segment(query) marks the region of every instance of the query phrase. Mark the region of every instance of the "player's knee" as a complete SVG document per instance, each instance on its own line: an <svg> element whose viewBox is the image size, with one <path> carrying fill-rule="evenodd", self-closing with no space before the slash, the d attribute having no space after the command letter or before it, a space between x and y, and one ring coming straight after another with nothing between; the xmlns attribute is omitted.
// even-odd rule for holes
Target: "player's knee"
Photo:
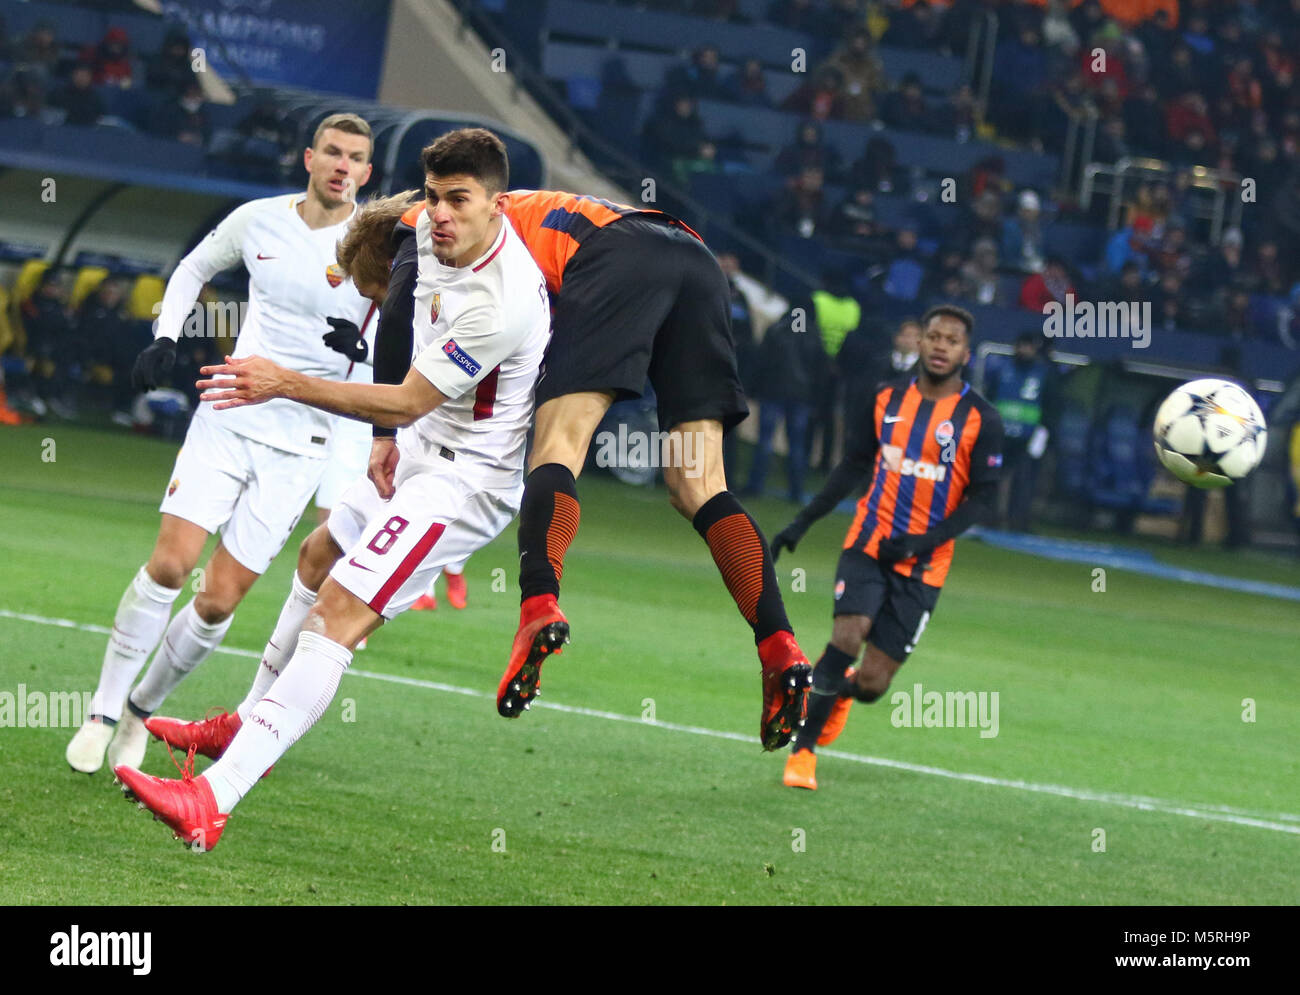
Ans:
<svg viewBox="0 0 1300 995"><path fill-rule="evenodd" d="M841 652L855 658L860 651L870 629L871 621L863 616L841 616L834 619L831 645Z"/></svg>
<svg viewBox="0 0 1300 995"><path fill-rule="evenodd" d="M868 658L860 662L854 679L855 689L855 696L858 700L869 703L878 700L888 689L891 683L894 669Z"/></svg>
<svg viewBox="0 0 1300 995"><path fill-rule="evenodd" d="M222 593L204 591L195 596L194 603L195 612L206 625L214 625L224 621L232 615L238 603L238 599Z"/></svg>
<svg viewBox="0 0 1300 995"><path fill-rule="evenodd" d="M321 525L300 544L297 569L300 581L311 590L319 591L331 568L341 554L336 544L325 526Z"/></svg>

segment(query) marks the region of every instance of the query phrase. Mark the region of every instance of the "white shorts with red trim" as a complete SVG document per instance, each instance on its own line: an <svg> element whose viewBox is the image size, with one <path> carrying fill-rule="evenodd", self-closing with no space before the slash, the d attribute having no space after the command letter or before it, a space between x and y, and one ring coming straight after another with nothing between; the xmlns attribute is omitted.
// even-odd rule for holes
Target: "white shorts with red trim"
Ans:
<svg viewBox="0 0 1300 995"><path fill-rule="evenodd" d="M425 593L445 567L463 564L468 557L498 536L518 511L523 488L522 474L512 487L487 489L451 461L436 456L433 462L421 462L402 451L395 480L395 495L388 501L382 500L368 478L357 479L344 493L331 512L326 527L344 554L331 569L329 576L387 620L397 617Z"/></svg>
<svg viewBox="0 0 1300 995"><path fill-rule="evenodd" d="M290 537L326 466L326 460L282 451L236 433L220 424L218 420L201 409L192 419L159 510L191 522L211 533L220 531L223 545L234 559L258 575L263 574Z"/></svg>
<svg viewBox="0 0 1300 995"><path fill-rule="evenodd" d="M331 447L325 470L315 494L315 504L318 509L332 509L347 488L359 478L366 476L372 445L372 428L370 424L341 417L331 437Z"/></svg>

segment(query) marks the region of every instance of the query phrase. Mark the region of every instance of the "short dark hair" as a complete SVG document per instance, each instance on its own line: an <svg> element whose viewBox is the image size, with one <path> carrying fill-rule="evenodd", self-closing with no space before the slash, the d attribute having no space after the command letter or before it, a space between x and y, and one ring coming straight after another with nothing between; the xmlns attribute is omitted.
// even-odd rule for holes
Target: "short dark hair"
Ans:
<svg viewBox="0 0 1300 995"><path fill-rule="evenodd" d="M933 318L943 316L954 318L964 325L968 340L973 335L974 317L969 311L955 305L944 304L932 307L925 312L921 319L921 325L923 329L927 328Z"/></svg>
<svg viewBox="0 0 1300 995"><path fill-rule="evenodd" d="M497 135L483 128L463 128L444 134L422 150L421 161L426 173L438 176L468 175L480 182L489 194L500 193L509 188L509 164L505 145Z"/></svg>
<svg viewBox="0 0 1300 995"><path fill-rule="evenodd" d="M313 135L311 146L314 149L318 147L325 131L333 129L346 133L364 136L370 141L370 149L367 159L373 154L374 144L372 129L367 121L357 114L344 112L331 114L322 120L318 125Z"/></svg>

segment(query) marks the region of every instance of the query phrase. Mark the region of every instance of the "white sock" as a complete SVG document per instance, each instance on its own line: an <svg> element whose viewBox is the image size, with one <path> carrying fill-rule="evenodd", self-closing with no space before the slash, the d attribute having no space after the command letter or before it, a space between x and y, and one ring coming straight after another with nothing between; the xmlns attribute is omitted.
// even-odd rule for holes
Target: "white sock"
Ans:
<svg viewBox="0 0 1300 995"><path fill-rule="evenodd" d="M221 643L233 620L233 615L218 623L209 624L200 619L192 600L177 613L168 627L162 643L143 679L130 695L130 702L143 712L154 712L172 691Z"/></svg>
<svg viewBox="0 0 1300 995"><path fill-rule="evenodd" d="M304 622L317 597L317 593L307 588L295 570L290 594L283 606L275 629L263 652L252 687L237 709L240 719L246 721L252 710L278 678L295 648Z"/></svg>
<svg viewBox="0 0 1300 995"><path fill-rule="evenodd" d="M292 658L264 697L258 702L221 758L203 774L213 791L219 812L228 813L262 776L319 719L334 697L344 672L352 660L352 653L343 646L317 633L301 632Z"/></svg>
<svg viewBox="0 0 1300 995"><path fill-rule="evenodd" d="M181 591L161 586L150 577L145 567L141 567L121 598L105 653L98 687L91 702L90 713L104 716L115 721L119 719L130 687L145 661L157 645L167 625L172 605Z"/></svg>

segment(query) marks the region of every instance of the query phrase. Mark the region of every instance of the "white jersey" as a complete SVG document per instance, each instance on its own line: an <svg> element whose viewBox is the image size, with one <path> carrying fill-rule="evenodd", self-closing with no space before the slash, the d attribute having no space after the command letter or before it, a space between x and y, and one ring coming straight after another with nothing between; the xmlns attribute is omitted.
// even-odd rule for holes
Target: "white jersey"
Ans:
<svg viewBox="0 0 1300 995"><path fill-rule="evenodd" d="M428 214L422 211L415 226L418 251L418 273L414 296L412 367L450 399L399 433L399 446L427 462L450 455L459 467L466 460L485 487L509 486L512 480L522 480L527 430L533 411L533 393L550 332L550 306L543 276L522 241L504 217L492 246L474 263L459 268L444 265L433 255Z"/></svg>
<svg viewBox="0 0 1300 995"><path fill-rule="evenodd" d="M361 326L370 306L336 264L335 246L345 233L351 218L332 226L311 230L296 210L306 193L254 200L235 209L180 262L168 282L157 326L157 335L175 339L183 332L201 287L217 273L243 263L249 274L249 306L236 341L234 357L261 355L288 369L324 379L342 380L348 377L350 360L323 344L322 338L330 329L326 317L343 318ZM217 419L221 425L241 435L285 452L326 458L337 416L285 399L273 399L259 405L216 411L208 404L201 405L196 417Z"/></svg>

